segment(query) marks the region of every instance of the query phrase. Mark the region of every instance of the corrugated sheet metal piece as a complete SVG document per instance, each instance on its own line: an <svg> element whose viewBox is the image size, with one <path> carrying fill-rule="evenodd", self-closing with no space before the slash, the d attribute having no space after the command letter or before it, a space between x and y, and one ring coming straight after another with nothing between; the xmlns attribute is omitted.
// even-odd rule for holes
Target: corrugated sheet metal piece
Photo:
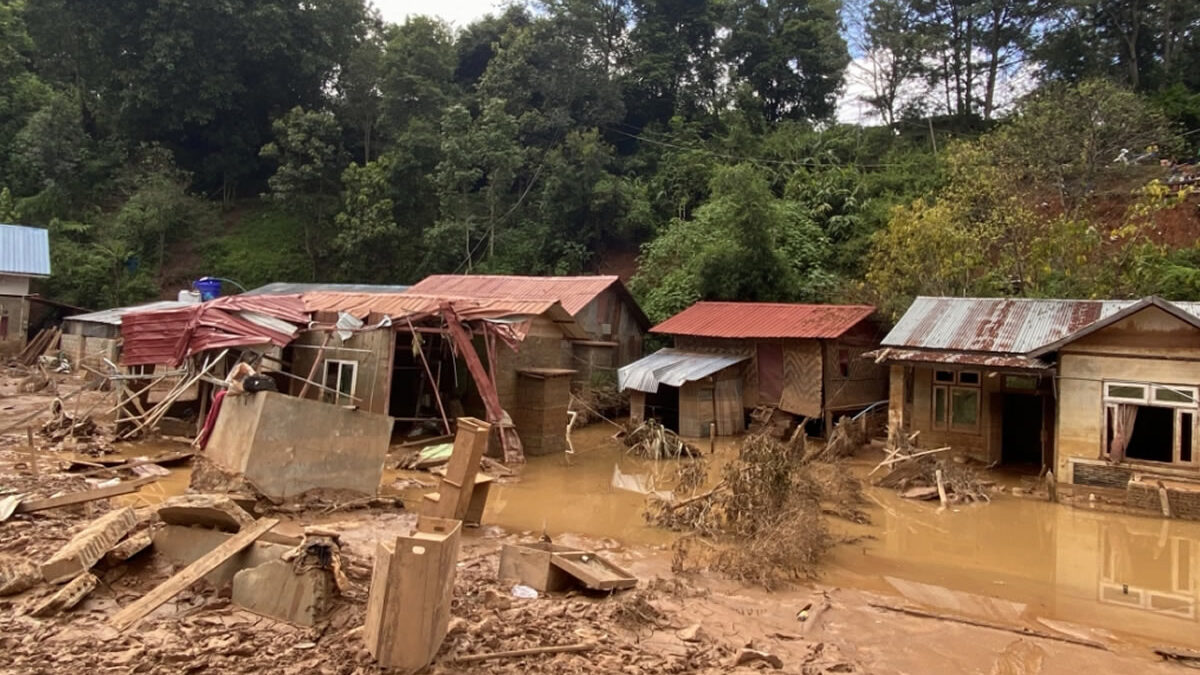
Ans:
<svg viewBox="0 0 1200 675"><path fill-rule="evenodd" d="M131 306L115 308L93 312L73 315L64 319L64 321L74 321L113 325L119 326L123 316L130 313L183 308L195 303L186 303L166 300Z"/></svg>
<svg viewBox="0 0 1200 675"><path fill-rule="evenodd" d="M702 379L743 361L749 360L749 356L692 352L670 348L664 348L635 362L622 367L618 371L618 384L620 391L631 389L648 393L656 393L660 385L677 387L687 382Z"/></svg>
<svg viewBox="0 0 1200 675"><path fill-rule="evenodd" d="M875 307L862 305L822 305L773 303L699 302L652 328L650 332L666 334L717 338L794 339L831 339L839 337L874 313Z"/></svg>
<svg viewBox="0 0 1200 675"><path fill-rule="evenodd" d="M0 224L0 273L27 276L45 277L51 274L48 231L44 229L17 225Z"/></svg>
<svg viewBox="0 0 1200 675"><path fill-rule="evenodd" d="M1084 300L918 297L883 341L882 346L983 353L1025 354L1072 334L1135 303L1131 300ZM1190 314L1199 316L1200 303L1182 302L1174 304Z"/></svg>
<svg viewBox="0 0 1200 675"><path fill-rule="evenodd" d="M564 276L550 277L495 275L432 275L412 286L410 291L417 294L454 296L468 298L551 299L558 300L571 315L577 314L598 296L614 284L620 284L619 276Z"/></svg>
<svg viewBox="0 0 1200 675"><path fill-rule="evenodd" d="M308 283L274 282L249 290L241 295L278 295L299 294L324 291L333 292L378 293L403 293L411 287L404 285L343 284L323 283Z"/></svg>

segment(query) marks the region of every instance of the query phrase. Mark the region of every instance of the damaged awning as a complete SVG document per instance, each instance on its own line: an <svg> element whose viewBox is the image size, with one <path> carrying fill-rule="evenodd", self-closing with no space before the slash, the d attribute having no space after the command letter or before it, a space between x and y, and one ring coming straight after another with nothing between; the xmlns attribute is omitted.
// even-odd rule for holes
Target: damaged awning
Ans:
<svg viewBox="0 0 1200 675"><path fill-rule="evenodd" d="M877 363L923 363L981 367L999 369L1045 370L1052 367L1052 363L1033 357L1020 354L977 353L961 351L906 349L890 347L885 347L862 355L873 360Z"/></svg>
<svg viewBox="0 0 1200 675"><path fill-rule="evenodd" d="M685 383L706 378L724 369L750 359L745 355L735 355L694 352L671 348L665 348L617 370L619 390L631 389L648 393L657 393L660 385L678 387Z"/></svg>

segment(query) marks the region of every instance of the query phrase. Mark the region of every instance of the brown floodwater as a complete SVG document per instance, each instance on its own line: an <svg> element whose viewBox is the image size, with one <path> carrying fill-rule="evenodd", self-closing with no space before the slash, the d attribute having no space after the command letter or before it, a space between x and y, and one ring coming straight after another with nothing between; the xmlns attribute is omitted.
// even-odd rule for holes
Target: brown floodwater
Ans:
<svg viewBox="0 0 1200 675"><path fill-rule="evenodd" d="M821 579L826 584L876 591L903 598L905 603L1008 623L1070 631L1072 625L1099 627L1126 638L1200 648L1197 606L1200 602L1200 523L1102 512L1000 494L991 503L939 510L935 503L903 500L890 490L868 488L870 525L833 521L833 531L856 542L836 547ZM483 522L517 532L545 533L553 538L573 534L654 549L669 547L676 535L644 523L644 495L613 487L614 467L652 489L670 489L678 461L653 462L630 457L612 436L612 426L597 423L573 432L576 454L529 458L518 479L493 484ZM421 492L435 489L436 478L424 472L386 471L382 491L402 494L408 507L418 504ZM152 504L186 489L191 470L180 466L134 495L117 498L130 505ZM177 443L128 445L120 456L136 457L185 448ZM721 440L709 470L714 474L734 453L737 440ZM408 478L424 482L428 488L395 489L396 481ZM850 469L862 474L874 463L859 459Z"/></svg>

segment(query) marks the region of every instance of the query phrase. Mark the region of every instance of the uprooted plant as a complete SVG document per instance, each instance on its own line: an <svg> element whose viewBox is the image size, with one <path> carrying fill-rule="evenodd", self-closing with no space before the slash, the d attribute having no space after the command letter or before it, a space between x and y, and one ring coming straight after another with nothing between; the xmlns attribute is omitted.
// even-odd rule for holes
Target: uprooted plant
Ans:
<svg viewBox="0 0 1200 675"><path fill-rule="evenodd" d="M675 568L707 565L740 580L772 587L787 581L814 578L822 559L835 542L822 516L837 515L861 522L867 518L859 508L863 501L860 484L840 463L840 459L825 453L801 436L785 443L763 434L747 436L740 449L739 456L724 467L720 481L712 488L688 498L669 501L651 497L645 516L650 523L688 534L675 544Z"/></svg>
<svg viewBox="0 0 1200 675"><path fill-rule="evenodd" d="M656 460L669 458L692 457L700 457L699 449L686 442L675 433L654 419L648 419L638 424L627 424L625 429L618 434L628 453L635 456Z"/></svg>

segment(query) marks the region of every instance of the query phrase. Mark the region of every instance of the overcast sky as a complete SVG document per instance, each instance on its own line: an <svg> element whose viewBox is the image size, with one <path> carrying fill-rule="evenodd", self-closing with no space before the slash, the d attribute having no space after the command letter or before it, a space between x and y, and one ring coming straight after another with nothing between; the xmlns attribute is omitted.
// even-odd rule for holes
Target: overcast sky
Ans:
<svg viewBox="0 0 1200 675"><path fill-rule="evenodd" d="M472 21L488 13L497 13L503 4L503 0L372 0L373 4L379 9L385 19L391 22L400 23L410 14L436 15L451 23L457 28L463 28Z"/></svg>

